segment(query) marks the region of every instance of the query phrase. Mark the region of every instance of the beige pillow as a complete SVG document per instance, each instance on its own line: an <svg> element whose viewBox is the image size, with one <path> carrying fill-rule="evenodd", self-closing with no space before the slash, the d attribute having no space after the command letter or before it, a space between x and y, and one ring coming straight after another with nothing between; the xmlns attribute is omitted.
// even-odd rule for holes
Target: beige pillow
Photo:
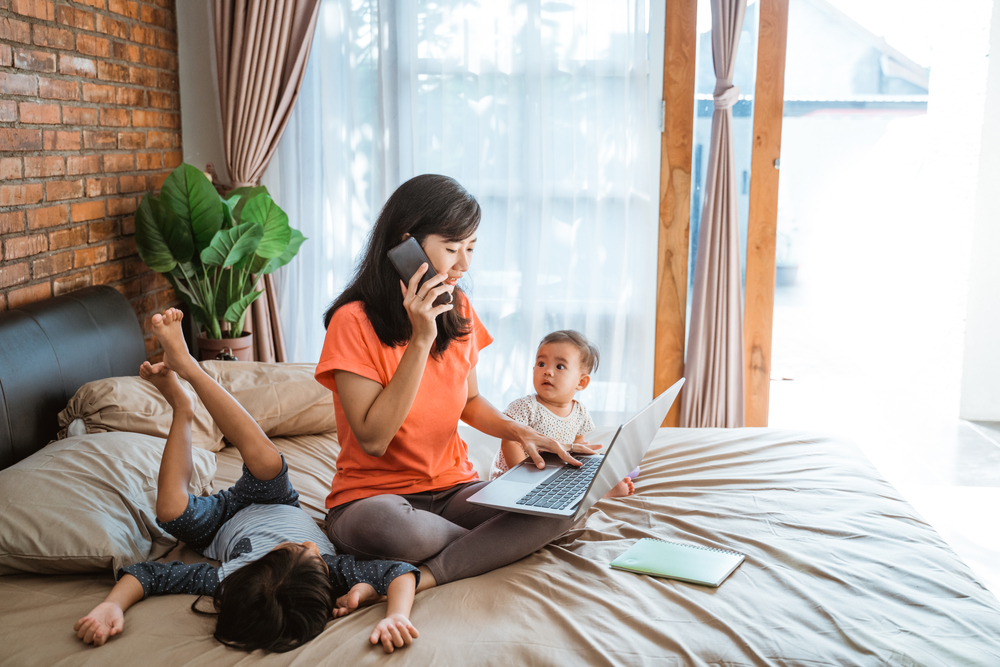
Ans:
<svg viewBox="0 0 1000 667"><path fill-rule="evenodd" d="M314 380L315 364L217 361L200 362L206 372L237 399L269 437L321 434L336 431L336 423L332 392Z"/></svg>
<svg viewBox="0 0 1000 667"><path fill-rule="evenodd" d="M0 472L0 575L24 572L47 573L71 573L112 570L137 562L156 559L167 553L174 540L157 526L155 519L156 484L165 439L130 433L99 433L73 437L54 442L27 458ZM194 472L190 486L191 494L202 495L209 494L216 468L214 455L204 450L193 449Z"/></svg>
<svg viewBox="0 0 1000 667"><path fill-rule="evenodd" d="M68 436L68 426L76 419L82 420L87 433L130 432L163 438L167 437L172 419L172 410L166 400L153 385L137 376L107 378L90 382L79 388L59 416L60 438ZM221 432L200 400L196 399L195 416L192 426L192 443L194 447L218 452L224 445ZM186 381L180 381L193 396L195 392Z"/></svg>

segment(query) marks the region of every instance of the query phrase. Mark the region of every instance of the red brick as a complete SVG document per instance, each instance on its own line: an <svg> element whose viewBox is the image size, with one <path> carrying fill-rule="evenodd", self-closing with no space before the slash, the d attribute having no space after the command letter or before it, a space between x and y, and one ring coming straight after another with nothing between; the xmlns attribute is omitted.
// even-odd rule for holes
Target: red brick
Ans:
<svg viewBox="0 0 1000 667"><path fill-rule="evenodd" d="M118 87L116 90L116 103L120 106L145 106L146 102L146 91L134 88Z"/></svg>
<svg viewBox="0 0 1000 667"><path fill-rule="evenodd" d="M36 24L32 28L33 44L63 50L74 50L74 34L68 30Z"/></svg>
<svg viewBox="0 0 1000 667"><path fill-rule="evenodd" d="M91 285L91 276L90 271L84 271L79 273L67 276L63 276L56 278L52 281L53 296L58 296L78 290Z"/></svg>
<svg viewBox="0 0 1000 667"><path fill-rule="evenodd" d="M168 72L162 72L158 73L157 88L175 91L179 90L179 80L176 74Z"/></svg>
<svg viewBox="0 0 1000 667"><path fill-rule="evenodd" d="M146 148L146 135L142 132L118 132L118 148L123 149L129 149Z"/></svg>
<svg viewBox="0 0 1000 667"><path fill-rule="evenodd" d="M98 246L96 247L90 247L74 251L74 268L83 268L108 261L108 251L107 246Z"/></svg>
<svg viewBox="0 0 1000 667"><path fill-rule="evenodd" d="M0 265L0 288L4 288L19 284L26 283L29 279L29 266L27 262L11 265Z"/></svg>
<svg viewBox="0 0 1000 667"><path fill-rule="evenodd" d="M59 55L59 72L66 75L77 76L88 78L93 78L97 77L97 65L94 60L65 55Z"/></svg>
<svg viewBox="0 0 1000 667"><path fill-rule="evenodd" d="M163 158L163 166L171 169L179 166L183 161L183 155L181 151L173 151L171 152L164 153Z"/></svg>
<svg viewBox="0 0 1000 667"><path fill-rule="evenodd" d="M108 0L108 10L114 13L126 16L133 19L140 19L140 12L138 2L131 0Z"/></svg>
<svg viewBox="0 0 1000 667"><path fill-rule="evenodd" d="M54 6L52 0L12 0L11 5L11 10L15 13L47 21L52 21L55 19Z"/></svg>
<svg viewBox="0 0 1000 667"><path fill-rule="evenodd" d="M61 225L67 223L69 219L69 208L65 205L44 208L28 209L27 214L28 229L32 230L51 227Z"/></svg>
<svg viewBox="0 0 1000 667"><path fill-rule="evenodd" d="M66 25L85 30L94 31L95 27L95 21L93 13L87 11L75 9L64 5L58 5L56 8L56 21L61 24Z"/></svg>
<svg viewBox="0 0 1000 667"><path fill-rule="evenodd" d="M128 38L128 27L126 23L112 19L102 15L96 15L96 26L97 32L99 32L120 38Z"/></svg>
<svg viewBox="0 0 1000 667"><path fill-rule="evenodd" d="M119 225L119 221L110 220L88 224L88 241L92 243L109 240L120 236Z"/></svg>
<svg viewBox="0 0 1000 667"><path fill-rule="evenodd" d="M17 206L33 204L42 201L43 195L42 191L43 187L39 182L34 184L4 185L0 187L0 206Z"/></svg>
<svg viewBox="0 0 1000 667"><path fill-rule="evenodd" d="M157 312L161 312L172 305L178 302L178 298L176 292L171 288L156 293L157 303Z"/></svg>
<svg viewBox="0 0 1000 667"><path fill-rule="evenodd" d="M97 77L101 80L120 82L129 82L129 66L100 61L97 65Z"/></svg>
<svg viewBox="0 0 1000 667"><path fill-rule="evenodd" d="M143 263L141 259L137 257L134 257L124 262L125 277L131 277L138 276L151 270ZM140 293L144 293L143 289Z"/></svg>
<svg viewBox="0 0 1000 667"><path fill-rule="evenodd" d="M114 60L124 60L130 62L139 62L140 58L140 47L136 45L123 42L114 42L112 47Z"/></svg>
<svg viewBox="0 0 1000 667"><path fill-rule="evenodd" d="M72 199L83 197L84 193L83 180L76 180L74 181L49 181L45 184L46 198L49 201Z"/></svg>
<svg viewBox="0 0 1000 667"><path fill-rule="evenodd" d="M57 104L44 104L21 102L19 106L20 110L21 123L46 124L58 124L60 121L60 106Z"/></svg>
<svg viewBox="0 0 1000 667"><path fill-rule="evenodd" d="M86 195L89 197L95 197L105 195L112 195L117 193L118 189L118 179L115 177L108 177L110 178L87 179L86 184Z"/></svg>
<svg viewBox="0 0 1000 667"><path fill-rule="evenodd" d="M5 243L4 256L5 261L22 258L35 255L48 250L48 241L45 234L8 238Z"/></svg>
<svg viewBox="0 0 1000 667"><path fill-rule="evenodd" d="M115 132L111 131L91 131L85 130L83 133L83 144L86 149L113 149L117 147L117 137Z"/></svg>
<svg viewBox="0 0 1000 667"><path fill-rule="evenodd" d="M32 264L32 269L33 275L36 279L50 276L68 271L72 269L72 252L68 251L51 255L35 260Z"/></svg>
<svg viewBox="0 0 1000 667"><path fill-rule="evenodd" d="M130 198L108 199L108 216L116 216L134 213L137 208L137 199L130 197Z"/></svg>
<svg viewBox="0 0 1000 667"><path fill-rule="evenodd" d="M13 66L13 52L11 46L4 44L0 44L0 66L9 67Z"/></svg>
<svg viewBox="0 0 1000 667"><path fill-rule="evenodd" d="M162 69L168 69L171 62L169 53L155 49L144 48L142 54L142 62L146 65Z"/></svg>
<svg viewBox="0 0 1000 667"><path fill-rule="evenodd" d="M171 93L165 93L153 91L148 91L147 98L151 107L162 109L175 109L175 95Z"/></svg>
<svg viewBox="0 0 1000 667"><path fill-rule="evenodd" d="M158 127L160 124L160 114L154 111L134 110L132 116L134 127Z"/></svg>
<svg viewBox="0 0 1000 667"><path fill-rule="evenodd" d="M121 176L119 180L119 191L122 193L128 193L146 191L147 189L147 181L145 175L138 175L134 176Z"/></svg>
<svg viewBox="0 0 1000 667"><path fill-rule="evenodd" d="M0 94L31 96L35 96L37 91L36 78L31 75L0 72Z"/></svg>
<svg viewBox="0 0 1000 667"><path fill-rule="evenodd" d="M85 227L80 226L49 233L49 246L50 250L56 250L85 244L87 240L87 233Z"/></svg>
<svg viewBox="0 0 1000 667"><path fill-rule="evenodd" d="M29 23L5 17L0 17L0 40L9 41L14 41L27 44L31 42L31 27Z"/></svg>
<svg viewBox="0 0 1000 667"><path fill-rule="evenodd" d="M67 125L86 126L92 126L97 125L98 115L98 108L63 106L63 123Z"/></svg>
<svg viewBox="0 0 1000 667"><path fill-rule="evenodd" d="M0 180L5 180L18 179L22 178L22 164L20 158L0 158Z"/></svg>
<svg viewBox="0 0 1000 667"><path fill-rule="evenodd" d="M98 9L105 9L105 0L76 0L77 4L86 5Z"/></svg>
<svg viewBox="0 0 1000 667"><path fill-rule="evenodd" d="M131 235L135 233L135 227L134 216L128 216L121 219L122 228L122 235Z"/></svg>
<svg viewBox="0 0 1000 667"><path fill-rule="evenodd" d="M100 125L105 126L126 127L131 125L128 110L115 108L102 108L100 112Z"/></svg>
<svg viewBox="0 0 1000 667"><path fill-rule="evenodd" d="M100 285L118 281L124 277L124 268L122 263L110 263L94 268L92 274L93 284Z"/></svg>
<svg viewBox="0 0 1000 667"><path fill-rule="evenodd" d="M42 149L42 134L40 130L18 129L14 129L0 128L0 152L19 151L33 151Z"/></svg>
<svg viewBox="0 0 1000 667"><path fill-rule="evenodd" d="M161 289L170 287L170 284L162 274L150 271L142 276L143 293L149 293Z"/></svg>
<svg viewBox="0 0 1000 667"><path fill-rule="evenodd" d="M140 153L136 155L136 168L139 170L149 170L160 169L162 166L162 158L160 153Z"/></svg>
<svg viewBox="0 0 1000 667"><path fill-rule="evenodd" d="M149 148L173 148L176 135L176 133L168 132L161 132L151 131L148 133L147 142Z"/></svg>
<svg viewBox="0 0 1000 667"><path fill-rule="evenodd" d="M144 5L141 8L141 19L143 23L155 25L162 28L173 28L171 18L165 11Z"/></svg>
<svg viewBox="0 0 1000 667"><path fill-rule="evenodd" d="M17 105L15 101L11 100L0 100L0 122L16 122L17 118Z"/></svg>
<svg viewBox="0 0 1000 667"><path fill-rule="evenodd" d="M157 300L155 294L145 294L131 303L132 306L135 312L138 316L142 317L148 314L157 312L156 305Z"/></svg>
<svg viewBox="0 0 1000 667"><path fill-rule="evenodd" d="M74 224L75 223L103 218L106 212L105 200L99 200L90 202L71 204L71 213Z"/></svg>
<svg viewBox="0 0 1000 667"><path fill-rule="evenodd" d="M7 309L7 307L6 294L0 293L0 311L3 311Z"/></svg>
<svg viewBox="0 0 1000 667"><path fill-rule="evenodd" d="M46 156L44 157L26 157L24 160L24 168L25 178L42 178L65 175L65 168L63 156Z"/></svg>
<svg viewBox="0 0 1000 667"><path fill-rule="evenodd" d="M156 175L150 175L148 185L150 190L156 191L161 189L164 182L169 175L171 171L167 171Z"/></svg>
<svg viewBox="0 0 1000 667"><path fill-rule="evenodd" d="M94 155L73 155L67 157L67 174L74 175L98 173L101 167L101 163L100 156Z"/></svg>
<svg viewBox="0 0 1000 667"><path fill-rule="evenodd" d="M157 46L157 31L147 27L137 24L131 24L130 40L134 42L140 43L151 46Z"/></svg>
<svg viewBox="0 0 1000 667"><path fill-rule="evenodd" d="M107 103L115 103L115 87L110 85L94 84L84 82L82 85L83 91L83 100L88 102Z"/></svg>
<svg viewBox="0 0 1000 667"><path fill-rule="evenodd" d="M25 305L49 298L51 295L50 283L44 282L27 287L15 290L11 290L8 294L8 300L9 308L18 308Z"/></svg>
<svg viewBox="0 0 1000 667"><path fill-rule="evenodd" d="M141 280L136 279L125 283L117 285L114 287L127 298L131 299L141 294Z"/></svg>
<svg viewBox="0 0 1000 667"><path fill-rule="evenodd" d="M134 156L131 154L116 154L112 155L105 155L103 159L104 172L114 172L131 171L135 168L134 163Z"/></svg>
<svg viewBox="0 0 1000 667"><path fill-rule="evenodd" d="M14 67L21 69L43 72L50 72L54 73L56 70L56 54L47 52L19 48L14 51Z"/></svg>
<svg viewBox="0 0 1000 667"><path fill-rule="evenodd" d="M176 34L163 32L159 32L157 35L157 41L156 45L161 48L174 52L177 52L177 39Z"/></svg>
<svg viewBox="0 0 1000 667"><path fill-rule="evenodd" d="M48 99L71 100L78 100L80 95L79 86L78 82L40 77L38 83L38 93L39 97Z"/></svg>
<svg viewBox="0 0 1000 667"><path fill-rule="evenodd" d="M109 243L109 259L113 260L125 257L136 255L137 251L136 244L134 238L129 238Z"/></svg>
<svg viewBox="0 0 1000 667"><path fill-rule="evenodd" d="M20 210L10 212L4 213L0 213L0 234L6 234L24 231L24 212Z"/></svg>
<svg viewBox="0 0 1000 667"><path fill-rule="evenodd" d="M67 151L78 150L81 148L80 132L76 131L52 131L46 130L44 133L44 150L50 150Z"/></svg>
<svg viewBox="0 0 1000 667"><path fill-rule="evenodd" d="M85 55L102 57L106 58L111 56L111 46L108 39L89 35L79 34L76 39L76 50Z"/></svg>

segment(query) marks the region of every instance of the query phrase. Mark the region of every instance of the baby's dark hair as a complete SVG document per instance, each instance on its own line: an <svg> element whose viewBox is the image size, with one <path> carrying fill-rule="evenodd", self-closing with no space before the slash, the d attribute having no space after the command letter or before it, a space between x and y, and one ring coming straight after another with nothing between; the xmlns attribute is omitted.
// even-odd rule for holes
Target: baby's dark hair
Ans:
<svg viewBox="0 0 1000 667"><path fill-rule="evenodd" d="M599 349L582 334L574 330L559 330L546 335L539 344L539 349L544 345L552 343L567 342L574 346L579 351L581 364L586 374L590 374L598 369L600 356Z"/></svg>
<svg viewBox="0 0 1000 667"><path fill-rule="evenodd" d="M198 597L191 606L196 613L218 616L214 637L227 646L247 651L262 649L273 652L287 652L320 635L330 617L334 601L332 585L328 573L317 559L289 549L277 549L225 577L216 588L213 598L215 613L197 609Z"/></svg>

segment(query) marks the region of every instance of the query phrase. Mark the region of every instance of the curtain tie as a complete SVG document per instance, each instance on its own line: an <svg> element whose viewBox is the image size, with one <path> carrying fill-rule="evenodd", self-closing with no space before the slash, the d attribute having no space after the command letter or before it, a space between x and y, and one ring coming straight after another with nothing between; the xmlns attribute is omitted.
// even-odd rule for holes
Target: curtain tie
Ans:
<svg viewBox="0 0 1000 667"><path fill-rule="evenodd" d="M738 99L740 91L740 87L731 85L720 90L720 87L725 84L720 82L717 86L714 93L714 106L715 110L723 110L728 109L734 106Z"/></svg>

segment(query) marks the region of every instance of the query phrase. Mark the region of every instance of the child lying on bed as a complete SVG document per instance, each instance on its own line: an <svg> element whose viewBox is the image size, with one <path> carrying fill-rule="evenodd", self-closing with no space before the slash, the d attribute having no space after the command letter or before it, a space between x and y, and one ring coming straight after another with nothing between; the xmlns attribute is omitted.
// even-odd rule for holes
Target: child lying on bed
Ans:
<svg viewBox="0 0 1000 667"><path fill-rule="evenodd" d="M572 330L562 330L548 334L539 344L533 371L533 384L536 393L513 401L505 410L506 416L527 425L539 433L566 445L571 454L576 444L584 444L596 449L602 446L588 444L584 435L594 430L595 426L585 406L574 399L575 393L588 387L591 372L595 372L599 362L599 350L580 333ZM495 479L526 458L526 454L517 443L504 440L492 463L490 479ZM620 497L634 494L634 485L631 478L639 474L637 469L611 490L605 497Z"/></svg>
<svg viewBox="0 0 1000 667"><path fill-rule="evenodd" d="M383 594L388 596L387 614L370 635L372 645L381 642L386 653L410 644L419 634L408 618L416 589L420 589L421 572L412 565L394 561L356 561L353 556L338 555L324 533L300 507L283 457L241 405L206 373L189 354L180 328L181 312L174 309L153 317L153 328L164 350L164 363L142 365L139 375L156 386L174 410L159 472L156 505L157 522L165 530L207 556L222 561L222 565L148 562L120 568L117 583L105 600L73 626L81 640L100 646L124 628L124 611L148 595L178 593L212 595L217 617L215 638L226 645L249 651L259 648L279 652L290 650L320 634L331 617L340 617ZM194 404L191 396L179 383L177 375L189 381L227 439L239 450L244 462L243 475L232 488L207 497L195 497L187 492L192 473L191 430Z"/></svg>

